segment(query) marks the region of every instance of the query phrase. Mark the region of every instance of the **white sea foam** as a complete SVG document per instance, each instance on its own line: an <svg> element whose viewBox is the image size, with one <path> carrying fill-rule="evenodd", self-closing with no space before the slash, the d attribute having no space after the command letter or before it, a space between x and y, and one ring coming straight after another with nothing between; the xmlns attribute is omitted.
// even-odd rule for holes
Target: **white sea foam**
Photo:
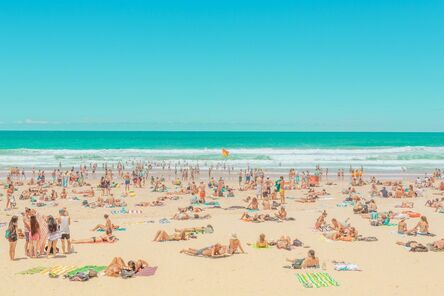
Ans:
<svg viewBox="0 0 444 296"><path fill-rule="evenodd" d="M219 149L102 149L95 150L47 149L12 149L0 150L0 168L6 168L14 166L23 167L57 167L60 161L66 167L95 162L99 164L104 163L112 164L120 161L135 160L198 163L202 166L215 164L223 161L238 168L247 166L254 167L279 168L311 168L318 163L321 167L338 168L346 168L350 165L355 166L364 166L369 169L386 170L391 171L403 168L428 169L444 166L444 147L416 147L407 146L403 147L355 148L346 149L342 148L338 149L288 148L284 149L266 148L238 149L229 149L231 155L227 158L223 158Z"/></svg>

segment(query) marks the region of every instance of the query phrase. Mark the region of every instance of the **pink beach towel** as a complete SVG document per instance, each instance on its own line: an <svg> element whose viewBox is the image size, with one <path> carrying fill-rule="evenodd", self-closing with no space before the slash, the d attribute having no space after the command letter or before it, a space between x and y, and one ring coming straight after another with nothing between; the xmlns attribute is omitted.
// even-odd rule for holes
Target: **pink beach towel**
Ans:
<svg viewBox="0 0 444 296"><path fill-rule="evenodd" d="M148 276L152 276L156 273L157 267L157 266L153 267L146 267L141 270L135 274L137 275L135 276L143 276L147 277Z"/></svg>

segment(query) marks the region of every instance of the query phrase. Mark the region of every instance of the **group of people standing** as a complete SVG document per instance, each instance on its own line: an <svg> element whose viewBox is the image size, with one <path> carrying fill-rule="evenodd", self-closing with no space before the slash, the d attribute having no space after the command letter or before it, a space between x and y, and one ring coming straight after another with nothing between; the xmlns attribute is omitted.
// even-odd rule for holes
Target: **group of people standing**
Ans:
<svg viewBox="0 0 444 296"><path fill-rule="evenodd" d="M10 260L15 260L17 243L18 239L25 239L24 251L26 256L32 258L36 258L42 256L55 256L59 251L57 244L61 239L62 247L62 252L65 254L71 252L70 227L70 219L67 209L60 209L58 218L51 216L43 216L39 214L33 209L26 208L22 214L23 226L24 231L19 226L19 217L15 215L10 220L5 236L9 243L9 254Z"/></svg>

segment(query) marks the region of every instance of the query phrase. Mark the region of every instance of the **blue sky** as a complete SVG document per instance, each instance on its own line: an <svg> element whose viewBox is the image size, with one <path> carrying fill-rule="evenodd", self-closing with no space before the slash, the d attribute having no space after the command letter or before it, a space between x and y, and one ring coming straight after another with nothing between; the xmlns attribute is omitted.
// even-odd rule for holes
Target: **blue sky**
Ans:
<svg viewBox="0 0 444 296"><path fill-rule="evenodd" d="M113 0L93 1L17 1L0 1L0 99L2 107L0 129L187 130L216 130L377 131L444 131L444 1L313 0L299 1L117 1Z"/></svg>

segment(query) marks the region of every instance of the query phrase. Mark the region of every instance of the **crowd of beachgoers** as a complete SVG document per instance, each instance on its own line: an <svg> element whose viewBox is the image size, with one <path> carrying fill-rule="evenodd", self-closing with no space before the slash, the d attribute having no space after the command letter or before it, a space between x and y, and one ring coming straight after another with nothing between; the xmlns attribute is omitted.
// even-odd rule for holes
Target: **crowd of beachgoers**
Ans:
<svg viewBox="0 0 444 296"><path fill-rule="evenodd" d="M14 261L20 252L27 258L56 257L60 254L69 255L77 244L115 244L119 242L118 231L125 228L112 220L111 213L117 211L124 213L140 213L142 209L160 207L177 200L188 200L187 205L176 209L163 222L193 220L197 224L192 227L178 227L169 232L161 228L151 235L154 242L183 241L199 238L203 234L211 234L219 230L211 224L212 216L210 209L238 212L237 218L246 223L284 223L295 221L296 213L290 210L296 204L309 206L330 198L329 186L341 186L342 197L336 206L343 207L348 212L342 217L330 217L328 210L320 210L317 219L311 222L312 228L326 240L349 242L359 241L378 242L378 237L365 235L365 231L352 224L348 216L355 215L366 220L371 227L394 226L404 240L396 242L414 252L444 251L444 233L429 223L428 214L444 212L444 182L441 170L437 169L414 180L380 180L375 176L367 176L364 167L338 171L333 174L317 166L312 171L291 169L287 174L274 179L265 170L249 168L235 170L231 167L221 165L205 171L196 166L170 166L148 163L119 163L115 166L102 165L100 172L96 164L82 165L77 168L44 170L12 168L3 183L4 191L2 197L5 208L2 214L2 220L8 215L9 221L3 222L5 237L9 244L9 259ZM227 241L215 241L212 245L189 248L178 248L177 252L191 256L213 258L227 257L248 253L246 247L291 250L295 248L307 248L305 257L286 259L290 263L284 266L291 269L325 269L314 247L309 246L298 238L287 234L280 235L258 232L256 242L244 242L236 232L230 232ZM81 237L70 230L73 220L69 206L59 206L62 200L78 200L84 209L108 209L113 212L103 215L103 223L88 226L94 234L88 237ZM130 278L149 267L150 258L142 258L125 261L121 258L122 254L116 254L104 271L106 276ZM393 209L380 209L379 204L386 199L395 199L400 201ZM157 197L137 198L135 190L157 193ZM429 209L429 213L421 213L415 210L416 203L422 203ZM85 271L70 275L71 280L85 280ZM224 207L224 199L235 201L235 205ZM224 175L235 176L236 181L226 182ZM437 195L432 198L425 198L427 189ZM43 214L41 208L52 208L52 214ZM419 242L418 237L430 238L426 244ZM297 198L293 197L293 192L302 192L304 196ZM127 210L128 206L134 206L135 210ZM160 170L154 174L153 166ZM363 192L364 187L370 190Z"/></svg>

